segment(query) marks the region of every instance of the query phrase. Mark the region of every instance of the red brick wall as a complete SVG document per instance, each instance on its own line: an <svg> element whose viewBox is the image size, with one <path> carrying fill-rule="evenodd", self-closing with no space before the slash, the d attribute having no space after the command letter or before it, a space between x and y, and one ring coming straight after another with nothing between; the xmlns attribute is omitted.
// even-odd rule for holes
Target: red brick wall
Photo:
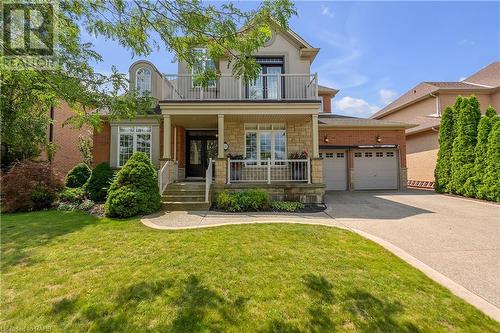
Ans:
<svg viewBox="0 0 500 333"><path fill-rule="evenodd" d="M62 102L59 106L54 109L53 137L52 141L57 147L57 149L52 164L56 170L65 175L69 170L82 161L82 157L79 151L79 137L91 137L91 130L85 126L81 129L75 129L68 125L63 126L65 121L75 113L72 110L66 102ZM46 158L46 154L43 154L42 158Z"/></svg>
<svg viewBox="0 0 500 333"><path fill-rule="evenodd" d="M399 145L400 149L400 158L402 167L406 167L406 143L405 132L403 129L399 130L365 130L359 129L347 130L325 129L319 128L319 145L322 146L330 145L335 146L348 146L365 145L388 144L392 144ZM380 136L381 142L376 141L377 136ZM328 139L328 143L325 142L325 135Z"/></svg>
<svg viewBox="0 0 500 333"><path fill-rule="evenodd" d="M94 131L93 138L93 161L94 165L104 162L110 163L110 150L111 128L109 122L103 122L102 127L100 132Z"/></svg>
<svg viewBox="0 0 500 333"><path fill-rule="evenodd" d="M331 113L331 95L327 94L323 94L322 96L321 94L318 96L322 97L323 101L323 112Z"/></svg>

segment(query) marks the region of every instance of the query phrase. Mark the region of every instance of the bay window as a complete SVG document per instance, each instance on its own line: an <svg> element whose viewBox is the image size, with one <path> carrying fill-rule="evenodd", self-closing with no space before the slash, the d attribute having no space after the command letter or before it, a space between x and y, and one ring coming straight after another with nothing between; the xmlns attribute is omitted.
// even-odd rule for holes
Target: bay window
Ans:
<svg viewBox="0 0 500 333"><path fill-rule="evenodd" d="M118 166L122 167L135 152L144 152L151 160L152 146L152 128L149 126L120 126L118 130Z"/></svg>
<svg viewBox="0 0 500 333"><path fill-rule="evenodd" d="M286 132L284 124L245 124L245 146L246 158L250 160L261 160L265 161L269 158L274 165L281 163L275 161L283 160L286 159ZM260 163L265 164L268 162L256 162L252 164Z"/></svg>

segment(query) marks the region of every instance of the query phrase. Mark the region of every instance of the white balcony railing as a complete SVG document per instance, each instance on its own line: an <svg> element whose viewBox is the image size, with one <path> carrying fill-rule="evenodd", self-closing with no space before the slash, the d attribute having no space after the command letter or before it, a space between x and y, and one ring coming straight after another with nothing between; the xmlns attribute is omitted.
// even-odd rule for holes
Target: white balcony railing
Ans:
<svg viewBox="0 0 500 333"><path fill-rule="evenodd" d="M196 84L195 76L187 74L185 75L178 74L172 75L164 74L165 79L162 93L165 100L318 100L318 93L317 74L265 74L259 75L255 81L250 82L246 82L241 78L237 78L231 75L218 75L206 88Z"/></svg>
<svg viewBox="0 0 500 333"><path fill-rule="evenodd" d="M310 159L303 159L273 160L238 160L228 159L227 169L228 177L228 184L233 183L242 183L246 182L265 183L269 184L277 182L301 182L310 183L311 179L310 176L311 172L310 167Z"/></svg>

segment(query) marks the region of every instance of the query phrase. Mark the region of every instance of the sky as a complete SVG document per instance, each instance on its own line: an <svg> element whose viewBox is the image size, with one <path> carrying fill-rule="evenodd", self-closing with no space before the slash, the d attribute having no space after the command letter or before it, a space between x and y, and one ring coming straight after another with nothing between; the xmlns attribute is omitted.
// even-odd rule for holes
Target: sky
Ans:
<svg viewBox="0 0 500 333"><path fill-rule="evenodd" d="M500 61L500 2L436 2L432 1L412 2L330 2L295 1L298 16L291 18L290 27L313 46L321 49L311 68L311 72L317 72L320 84L341 90L333 101L333 113L362 117L368 117L422 81L459 81L494 61ZM157 52L146 57L136 57L113 41L91 38L96 50L103 56L103 61L95 66L98 71L109 74L112 64L126 74L130 65L138 59L146 59L154 63L162 73L175 74L177 69L173 55L165 51ZM236 2L242 8L254 7L256 2Z"/></svg>

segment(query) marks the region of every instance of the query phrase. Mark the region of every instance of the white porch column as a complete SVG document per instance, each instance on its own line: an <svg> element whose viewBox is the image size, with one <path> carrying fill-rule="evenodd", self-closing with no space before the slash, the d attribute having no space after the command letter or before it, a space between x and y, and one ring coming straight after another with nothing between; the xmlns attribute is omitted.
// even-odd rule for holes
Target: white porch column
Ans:
<svg viewBox="0 0 500 333"><path fill-rule="evenodd" d="M166 160L170 160L172 156L171 153L171 138L172 140L171 131L171 116L169 115L163 115L163 159Z"/></svg>
<svg viewBox="0 0 500 333"><path fill-rule="evenodd" d="M219 114L218 117L218 158L224 158L224 115Z"/></svg>
<svg viewBox="0 0 500 333"><path fill-rule="evenodd" d="M313 148L312 152L313 158L319 158L319 140L318 121L318 115L313 113L312 118L312 140Z"/></svg>

